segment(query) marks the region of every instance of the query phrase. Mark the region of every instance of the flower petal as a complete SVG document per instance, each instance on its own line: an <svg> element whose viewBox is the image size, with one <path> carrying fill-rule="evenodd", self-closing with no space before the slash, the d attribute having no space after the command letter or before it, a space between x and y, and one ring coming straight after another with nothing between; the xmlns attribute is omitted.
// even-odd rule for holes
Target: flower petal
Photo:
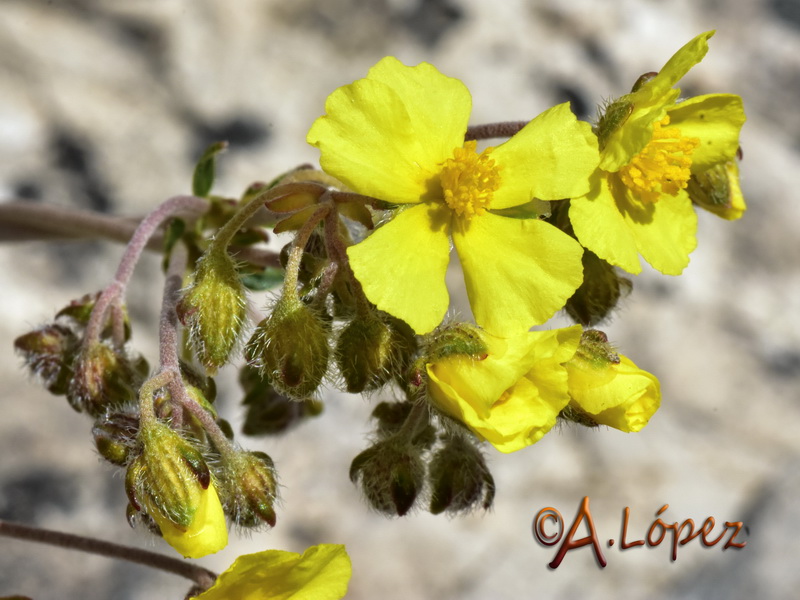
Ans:
<svg viewBox="0 0 800 600"><path fill-rule="evenodd" d="M715 94L695 97L679 103L668 111L671 126L678 127L682 136L698 138L701 142L692 154L692 172L701 171L716 164L732 160L735 156L739 147L739 134L745 119L742 100L740 96L727 94Z"/></svg>
<svg viewBox="0 0 800 600"><path fill-rule="evenodd" d="M548 223L533 219L513 219L487 213L467 221L457 220L453 229L453 238L463 269L469 299L477 324L495 335L512 335L544 322L563 307L582 281L582 247L573 239Z"/></svg>
<svg viewBox="0 0 800 600"><path fill-rule="evenodd" d="M471 108L471 96L461 81L444 76L428 63L409 68L390 56L377 63L366 78L335 90L326 101L326 115L316 120L308 133L307 141L321 150L320 164L325 171L359 193L395 203L416 203L428 198L431 182L438 174L440 164L452 154L454 148L462 145Z"/></svg>
<svg viewBox="0 0 800 600"><path fill-rule="evenodd" d="M321 544L307 549L302 556L291 552L271 550L238 557L230 568L220 575L212 587L194 598L196 600L287 600L291 599L338 600L345 596L352 571L350 560L343 545Z"/></svg>
<svg viewBox="0 0 800 600"><path fill-rule="evenodd" d="M674 54L655 77L645 83L636 91L622 97L619 102L628 103L632 108L632 112L625 122L615 131L609 135L601 152L600 168L606 171L615 172L625 165L646 146L652 137L653 123L662 119L666 113L666 109L676 101L680 93L679 89L672 89L684 75L706 55L708 48L707 40L715 33L710 31L697 36Z"/></svg>
<svg viewBox="0 0 800 600"><path fill-rule="evenodd" d="M406 322L419 334L428 333L441 323L450 303L445 281L450 248L448 233L450 212L445 206L426 203L398 211L391 220L371 233L365 240L347 249L350 264L368 299L380 309Z"/></svg>
<svg viewBox="0 0 800 600"><path fill-rule="evenodd" d="M643 203L633 198L627 188L619 181L616 174L606 174L601 180L600 185L589 196L571 201L569 213L570 220L576 235L583 245L604 260L633 274L641 273L641 266L637 254L641 255L650 265L664 274L679 275L689 263L689 255L696 247L697 218L685 189L681 191L676 196L664 195L655 203Z"/></svg>
<svg viewBox="0 0 800 600"><path fill-rule="evenodd" d="M609 177L614 177L613 174L598 172L592 192L584 197L571 200L569 208L569 218L575 234L582 245L607 262L633 274L641 273L641 266L636 241L620 211L609 187Z"/></svg>
<svg viewBox="0 0 800 600"><path fill-rule="evenodd" d="M569 377L569 389L575 405L584 412L589 414L597 423L613 427L626 432L635 432L641 430L660 406L660 385L658 379L650 373L639 368L627 357L620 355L620 363L608 365L600 371L584 362L574 360L566 364Z"/></svg>
<svg viewBox="0 0 800 600"><path fill-rule="evenodd" d="M177 551L186 558L200 558L217 552L226 547L228 542L228 534L224 513L215 486L212 484L200 492L199 501L191 521L188 527L180 527L156 510L149 511L151 515L158 524L164 539Z"/></svg>
<svg viewBox="0 0 800 600"><path fill-rule="evenodd" d="M492 155L500 169L501 184L492 197L491 209L501 209L528 203L533 197L543 200L554 200L581 196L589 190L588 177L596 168L599 160L597 141L588 123L578 121L570 109L568 102L547 110L535 118L509 140L493 150Z"/></svg>
<svg viewBox="0 0 800 600"><path fill-rule="evenodd" d="M508 338L497 337L483 331L482 338L487 347L487 356L481 361L469 356L454 356L427 365L427 372L431 380L429 391L441 410L459 419L465 418L465 413L473 415L472 419L488 417L490 408L504 392L512 386L529 370L535 359L531 352L537 338L533 332L527 332ZM469 411L465 406L472 407Z"/></svg>

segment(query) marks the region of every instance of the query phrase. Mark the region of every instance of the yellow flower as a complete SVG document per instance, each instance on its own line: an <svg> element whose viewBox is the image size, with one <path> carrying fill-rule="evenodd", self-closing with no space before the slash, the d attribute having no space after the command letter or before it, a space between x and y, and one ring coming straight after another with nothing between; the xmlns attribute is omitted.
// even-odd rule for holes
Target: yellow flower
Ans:
<svg viewBox="0 0 800 600"><path fill-rule="evenodd" d="M351 574L351 563L343 545L321 544L307 549L302 556L291 552L272 550L238 557L231 567L220 575L212 587L194 598L200 600L338 600L346 594Z"/></svg>
<svg viewBox="0 0 800 600"><path fill-rule="evenodd" d="M307 141L321 150L321 167L356 192L398 205L390 221L347 250L351 266L368 299L380 309L407 322L419 334L430 332L441 322L449 303L445 280L451 236L464 271L469 299L478 324L497 335L511 335L546 320L562 307L582 280L581 246L557 228L535 218L510 218L501 211L538 200L554 200L581 196L589 190L589 177L598 164L596 141L587 124L578 122L565 103L540 114L507 142L479 153L474 142L463 142L472 105L470 94L462 82L445 76L428 63L409 68L390 56L371 68L366 78L335 90L326 101L326 115L314 122Z"/></svg>
<svg viewBox="0 0 800 600"><path fill-rule="evenodd" d="M427 365L428 392L434 404L443 412L465 424L479 437L486 440L502 452L513 452L536 442L555 425L558 414L569 402L566 368L562 365L572 358L578 347L581 335L581 326L549 331L529 332L509 338L500 338L484 332L483 336L487 349L486 357L481 360L463 356L452 356Z"/></svg>
<svg viewBox="0 0 800 600"><path fill-rule="evenodd" d="M677 103L681 91L673 86L707 53L707 41L714 33L707 32L696 37L677 52L656 76L639 81L631 93L611 103L595 129L600 141L600 168L594 178L592 190L581 198L572 200L568 214L575 233L581 244L603 259L632 273L641 272L639 254L655 268L666 274L678 275L689 263L689 254L695 249L697 220L687 188L691 178L701 178L708 170L733 161L739 146L739 132L745 120L741 98L735 95L719 94L699 96Z"/></svg>
<svg viewBox="0 0 800 600"><path fill-rule="evenodd" d="M591 362L577 356L566 363L569 391L571 397L570 406L587 415L596 423L606 425L627 432L635 432L642 429L659 407L661 398L659 381L654 375L637 367L632 361L623 355L619 355L619 363L607 362Z"/></svg>
<svg viewBox="0 0 800 600"><path fill-rule="evenodd" d="M164 539L177 551L186 558L198 558L215 553L227 546L228 540L228 535L225 517L215 486L212 482L206 489L197 486L193 516L188 525L184 526L177 524L164 514L145 497L145 503L148 512L158 525Z"/></svg>

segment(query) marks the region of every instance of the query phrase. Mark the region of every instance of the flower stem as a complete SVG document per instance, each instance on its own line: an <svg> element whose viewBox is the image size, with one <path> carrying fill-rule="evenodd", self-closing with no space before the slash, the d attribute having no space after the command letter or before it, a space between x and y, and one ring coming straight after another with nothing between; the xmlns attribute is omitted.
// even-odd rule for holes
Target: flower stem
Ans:
<svg viewBox="0 0 800 600"><path fill-rule="evenodd" d="M86 327L83 344L84 349L88 347L98 340L103 330L107 311L112 305L117 305L124 294L135 267L148 241L164 221L169 218L185 212L196 213L201 213L208 209L208 200L192 196L175 196L165 201L143 219L133 234L125 250L112 283L104 289L95 304Z"/></svg>
<svg viewBox="0 0 800 600"><path fill-rule="evenodd" d="M123 560L157 569L184 577L204 588L210 587L216 579L217 575L209 570L184 561L153 552L121 545L93 538L14 523L0 519L0 536L40 543Z"/></svg>
<svg viewBox="0 0 800 600"><path fill-rule="evenodd" d="M324 203L318 208L303 225L296 235L289 253L285 272L284 285L284 292L296 296L299 274L303 252L308 241L312 233L320 221L328 215L332 209L330 204ZM323 195L323 200L327 193Z"/></svg>
<svg viewBox="0 0 800 600"><path fill-rule="evenodd" d="M504 122L494 123L472 126L468 127L465 136L465 141L474 140L480 140L505 137L511 137L520 131L529 121L513 121L511 122Z"/></svg>

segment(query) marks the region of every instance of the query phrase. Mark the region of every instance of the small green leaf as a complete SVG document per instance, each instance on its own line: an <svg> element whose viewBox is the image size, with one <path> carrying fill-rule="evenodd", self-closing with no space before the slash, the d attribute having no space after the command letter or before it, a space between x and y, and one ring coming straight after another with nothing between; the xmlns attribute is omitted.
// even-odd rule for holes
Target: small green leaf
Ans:
<svg viewBox="0 0 800 600"><path fill-rule="evenodd" d="M263 271L256 273L243 274L241 277L242 284L248 289L254 291L264 291L275 287L282 284L284 280L284 270L276 267L266 267Z"/></svg>
<svg viewBox="0 0 800 600"><path fill-rule="evenodd" d="M162 268L165 272L168 267L169 259L171 252L175 245L182 237L186 230L186 225L184 221L177 218L173 218L166 227L164 238L164 257L162 263Z"/></svg>
<svg viewBox="0 0 800 600"><path fill-rule="evenodd" d="M197 163L193 174L192 187L192 194L199 197L207 197L212 188L215 176L215 164L216 156L227 148L228 143L224 141L212 143L205 151Z"/></svg>

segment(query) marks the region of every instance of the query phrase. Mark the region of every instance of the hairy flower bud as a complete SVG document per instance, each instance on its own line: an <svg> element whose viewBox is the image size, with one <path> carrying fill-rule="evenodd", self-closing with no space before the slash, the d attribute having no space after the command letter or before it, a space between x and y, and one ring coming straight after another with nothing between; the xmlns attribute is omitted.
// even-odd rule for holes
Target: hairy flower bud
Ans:
<svg viewBox="0 0 800 600"><path fill-rule="evenodd" d="M197 356L208 372L212 374L220 367L226 364L241 334L246 314L246 293L235 264L225 249L211 249L198 260L192 283L184 293L177 307L178 314L182 323L189 328L190 337Z"/></svg>
<svg viewBox="0 0 800 600"><path fill-rule="evenodd" d="M92 433L98 453L109 462L118 466L126 466L129 462L136 446L139 427L139 417L129 413L118 412L106 415L97 420L93 426Z"/></svg>
<svg viewBox="0 0 800 600"><path fill-rule="evenodd" d="M437 514L445 511L452 513L467 511L479 503L485 511L490 507L494 499L495 487L493 478L480 451L462 436L455 436L435 454L429 465L429 477L432 493L430 507L430 513Z"/></svg>
<svg viewBox="0 0 800 600"><path fill-rule="evenodd" d="M595 325L604 319L616 306L621 296L629 293L632 288L632 282L628 279L620 276L614 267L586 249L582 258L585 279L566 304L566 311L574 321L587 327Z"/></svg>
<svg viewBox="0 0 800 600"><path fill-rule="evenodd" d="M742 217L746 209L746 204L741 191L739 180L739 169L735 160L717 164L701 172L693 173L688 182L686 189L692 202L696 205L726 220L736 220Z"/></svg>
<svg viewBox="0 0 800 600"><path fill-rule="evenodd" d="M420 456L420 450L413 445L397 438L392 438L378 442L362 452L353 460L350 470L350 479L355 483L359 483L363 494L371 506L376 510L385 514L403 516L412 508L424 484L425 472L425 465Z"/></svg>
<svg viewBox="0 0 800 600"><path fill-rule="evenodd" d="M280 393L297 400L304 400L313 394L319 386L327 371L330 350L328 343L330 324L314 310L295 297L284 295L276 305L271 315L259 324L249 342L245 352L250 362L259 368L263 376L268 378Z"/></svg>
<svg viewBox="0 0 800 600"><path fill-rule="evenodd" d="M242 403L247 409L242 429L243 433L251 436L283 433L307 418L319 415L323 409L322 403L313 399L309 399L302 401L294 401L277 392L268 380L260 377L257 369L249 365L245 365L240 372L240 381L246 393Z"/></svg>
<svg viewBox="0 0 800 600"><path fill-rule="evenodd" d="M264 452L237 452L230 456L226 456L223 460L219 473L224 510L234 523L243 527L256 527L266 523L272 528L276 523L276 514L273 506L277 498L277 476L272 459Z"/></svg>
<svg viewBox="0 0 800 600"><path fill-rule="evenodd" d="M185 557L198 558L218 551L227 545L227 532L223 510L215 487L212 483L210 471L200 452L187 440L168 426L159 421L142 426L139 436L141 452L128 467L126 478L126 489L131 504L137 511L143 510L156 521L165 540Z"/></svg>
<svg viewBox="0 0 800 600"><path fill-rule="evenodd" d="M73 367L73 376L67 394L67 398L73 408L80 412L85 412L95 417L101 416L106 410L119 408L136 400L136 390L141 382L141 377L136 371L132 363L122 350L116 349L104 342L95 342L81 351Z"/></svg>
<svg viewBox="0 0 800 600"><path fill-rule="evenodd" d="M56 395L66 394L72 374L72 364L79 349L79 341L76 335L68 328L58 324L52 323L18 337L14 343L15 349L24 357L26 365L33 375L39 378L48 391Z"/></svg>
<svg viewBox="0 0 800 600"><path fill-rule="evenodd" d="M371 417L378 422L377 433L378 437L384 439L397 435L410 417L414 406L411 402L381 402L374 408ZM425 449L431 447L436 440L436 429L428 422L416 427L412 437L409 441L418 448Z"/></svg>
<svg viewBox="0 0 800 600"><path fill-rule="evenodd" d="M415 342L413 333L405 323L392 318L371 312L366 318L354 318L340 333L336 346L335 355L339 370L344 379L347 391L351 393L358 393L375 390L406 370L414 349Z"/></svg>

